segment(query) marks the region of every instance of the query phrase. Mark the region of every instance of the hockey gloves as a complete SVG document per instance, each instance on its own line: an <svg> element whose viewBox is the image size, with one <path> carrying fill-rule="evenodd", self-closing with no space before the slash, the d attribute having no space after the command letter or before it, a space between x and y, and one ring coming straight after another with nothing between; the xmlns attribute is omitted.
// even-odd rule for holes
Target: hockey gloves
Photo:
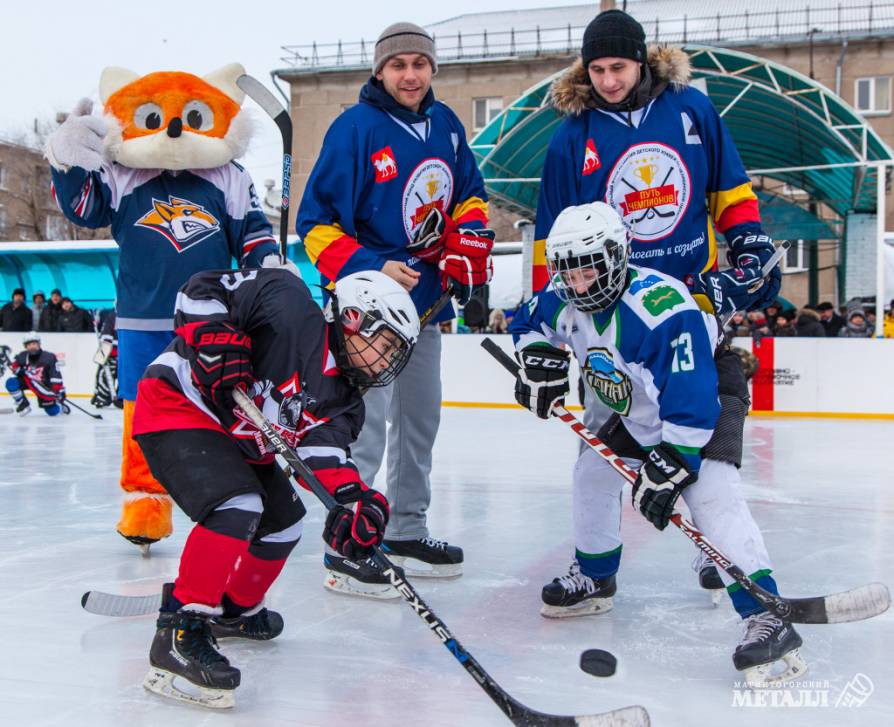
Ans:
<svg viewBox="0 0 894 727"><path fill-rule="evenodd" d="M339 504L331 509L327 516L323 532L323 538L326 544L343 556L351 560L360 560L368 557L373 553L373 548L381 544L389 518L390 510L386 498L375 489L365 489L360 483L354 482L338 486L333 494Z"/></svg>
<svg viewBox="0 0 894 727"><path fill-rule="evenodd" d="M570 352L555 348L551 346L534 344L526 347L517 353L521 366L515 385L515 396L517 401L541 418L548 419L554 404L562 404L569 391L569 380L568 375L570 359Z"/></svg>
<svg viewBox="0 0 894 727"><path fill-rule="evenodd" d="M452 219L445 216L439 208L433 207L428 213L421 224L417 228L413 240L407 246L407 251L418 259L434 264L438 263L443 252L446 235L456 231L456 226Z"/></svg>
<svg viewBox="0 0 894 727"><path fill-rule="evenodd" d="M232 411L236 404L231 393L238 387L246 389L254 383L251 361L252 343L248 336L227 322L205 322L183 326L177 331L195 351L195 356L190 360L192 379L201 396L221 411Z"/></svg>
<svg viewBox="0 0 894 727"><path fill-rule="evenodd" d="M493 246L494 233L491 229L473 230L460 229L447 235L445 239L443 253L438 264L442 274L442 291L452 286L456 298L461 305L467 304L475 291L491 281L493 274L493 262L490 253Z"/></svg>
<svg viewBox="0 0 894 727"><path fill-rule="evenodd" d="M88 98L82 98L76 105L66 120L47 138L46 156L52 167L58 171L66 173L74 166L88 171L98 171L103 163L103 142L108 130L108 124L101 116L91 116L93 104Z"/></svg>
<svg viewBox="0 0 894 727"><path fill-rule="evenodd" d="M697 474L691 472L683 458L672 445L661 443L648 453L648 458L639 470L636 481L633 486L633 507L637 510L659 530L665 530L674 511L675 504L682 491L697 480Z"/></svg>
<svg viewBox="0 0 894 727"><path fill-rule="evenodd" d="M753 269L760 271L775 253L776 249L774 242L769 236L759 232L755 234L743 234L735 235L730 241L727 256L729 264L735 268L746 270ZM764 307L773 302L781 288L782 275L780 267L776 265L766 276L764 286L755 292L760 294L754 307Z"/></svg>

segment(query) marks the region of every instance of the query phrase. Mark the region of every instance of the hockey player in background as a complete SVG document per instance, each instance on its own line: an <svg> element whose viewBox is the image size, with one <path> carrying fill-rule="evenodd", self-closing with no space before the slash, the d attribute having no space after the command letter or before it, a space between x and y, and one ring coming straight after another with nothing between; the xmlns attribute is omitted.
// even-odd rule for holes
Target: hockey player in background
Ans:
<svg viewBox="0 0 894 727"><path fill-rule="evenodd" d="M16 412L23 417L31 412L31 405L24 394L30 390L35 396L39 406L47 415L70 414L70 409L65 402L65 390L56 355L41 348L41 337L32 331L23 338L25 350L16 355L11 363L11 376L5 384L16 405Z"/></svg>
<svg viewBox="0 0 894 727"><path fill-rule="evenodd" d="M569 206L604 200L621 216L631 236L631 261L660 271L685 282L703 309L725 316L737 310L753 310L776 298L782 278L777 266L764 280L762 267L775 252L774 242L762 230L757 198L731 136L708 96L690 85L690 61L684 49L670 46L646 46L644 28L626 12L616 9L601 12L584 31L580 58L553 84L549 101L565 118L551 139L544 164L536 217L534 259L534 291L547 284L544 241L559 213ZM716 356L722 407L715 437L707 444L704 457L740 468L744 425L749 403L746 381L736 356L725 345ZM598 391L589 390L586 397L585 425L605 439L618 419ZM722 585L715 567L699 552L693 565L703 587L715 589ZM729 269L718 270L716 230L727 240ZM585 572L602 554L577 552L575 560Z"/></svg>
<svg viewBox="0 0 894 727"><path fill-rule="evenodd" d="M91 404L99 409L113 405L118 408L123 408L123 401L118 395L118 344L116 328L116 314L114 309L104 309L96 315L95 326L99 336L99 346L93 360L97 365L94 394L91 400Z"/></svg>
<svg viewBox="0 0 894 727"><path fill-rule="evenodd" d="M461 304L467 303L475 290L491 280L493 232L487 229L487 202L483 182L459 119L446 105L435 100L430 81L438 69L434 42L424 29L411 23L396 23L383 30L375 45L372 76L360 91L359 103L339 115L328 131L306 187L297 218L297 231L326 284L358 270L381 270L408 290L421 316L450 284ZM411 575L442 577L462 574L463 549L429 536L427 513L431 500L432 451L439 427L441 403L441 335L438 323L452 319L452 306L441 312L421 333L413 360L394 386L371 391L366 398L367 421L352 451L364 478L373 482L388 447L387 492L393 515L383 549ZM351 563L327 551L325 587L342 592L376 598L399 598L399 594L371 562Z"/></svg>
<svg viewBox="0 0 894 727"><path fill-rule="evenodd" d="M347 275L337 282L325 312L320 311L303 282L286 270L211 271L194 276L177 297L175 340L148 368L140 383L132 428L151 470L178 505L195 523L182 553L177 580L166 587L150 654L151 670L144 683L150 691L211 707L232 707L241 672L216 650L214 638L274 639L283 629L283 617L265 607L262 600L300 538L305 510L293 484L277 465L259 432L235 406L232 391L237 387L247 390L261 410L340 504L327 515L323 536L327 546L342 557L363 560L381 543L390 512L385 497L365 484L348 450L361 428L365 412L360 388L387 386L406 365L419 334L419 320L409 294L397 283L377 270ZM201 697L190 697L173 684L179 675L200 688Z"/></svg>
<svg viewBox="0 0 894 727"><path fill-rule="evenodd" d="M173 338L173 313L176 293L193 273L236 265L240 267L279 265L277 246L248 173L234 161L246 150L251 126L240 107L245 95L234 82L245 70L238 64L231 64L201 78L185 72L157 72L142 76L121 68L105 68L98 85L105 115L92 115L92 101L83 98L63 124L49 136L45 153L51 166L54 193L61 212L75 225L94 229L108 225L120 249L120 269L117 281L120 395L125 403L120 485L125 495L116 531L146 553L150 544L171 534L171 500L151 474L130 432L138 382L145 368Z"/></svg>
<svg viewBox="0 0 894 727"><path fill-rule="evenodd" d="M557 346L568 345L579 363L587 382L607 400L619 417L606 443L640 472L633 488L633 506L659 530L665 530L679 496L685 501L698 528L765 590L778 594L767 549L740 490L737 468L701 456L714 431L720 414L714 353L721 333L716 317L700 310L683 282L652 269L628 265L629 235L617 212L603 202L568 207L556 219L545 243L552 283L518 311L510 327L522 367L516 386L516 399L543 419L549 417L553 404L563 402L568 390L569 352ZM623 478L597 453L587 447L581 453L574 470L575 538L579 552L602 554L591 561L589 574L576 561L569 573L544 588L543 615L558 616L604 613L611 608L622 549L620 531ZM737 612L745 621L745 634L732 659L753 686L764 686L795 678L807 670L797 650L802 641L792 626L766 610L722 570L720 575ZM782 658L787 670L773 677L775 663Z"/></svg>

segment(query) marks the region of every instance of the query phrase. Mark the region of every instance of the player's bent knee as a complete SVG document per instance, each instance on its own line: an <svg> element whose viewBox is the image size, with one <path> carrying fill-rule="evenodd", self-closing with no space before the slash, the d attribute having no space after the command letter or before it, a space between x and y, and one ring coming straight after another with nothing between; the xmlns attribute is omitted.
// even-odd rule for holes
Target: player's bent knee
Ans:
<svg viewBox="0 0 894 727"><path fill-rule="evenodd" d="M18 379L15 377L11 377L6 380L5 385L7 391L11 393L20 391L21 389Z"/></svg>

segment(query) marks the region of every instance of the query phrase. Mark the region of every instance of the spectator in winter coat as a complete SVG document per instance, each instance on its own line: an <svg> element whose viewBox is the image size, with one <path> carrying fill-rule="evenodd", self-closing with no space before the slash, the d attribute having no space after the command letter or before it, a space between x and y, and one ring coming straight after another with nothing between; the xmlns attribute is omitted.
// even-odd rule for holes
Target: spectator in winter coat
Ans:
<svg viewBox="0 0 894 727"><path fill-rule="evenodd" d="M782 310L782 305L777 301L775 300L764 308L764 314L768 325L771 331L775 325L777 316L779 315Z"/></svg>
<svg viewBox="0 0 894 727"><path fill-rule="evenodd" d="M18 288L13 291L12 300L0 309L0 327L4 331L12 331L27 332L31 330L32 322L32 314L30 309L25 304L25 290Z"/></svg>
<svg viewBox="0 0 894 727"><path fill-rule="evenodd" d="M31 308L32 314L32 324L30 330L38 332L41 313L46 308L46 299L45 294L39 290L34 292L32 299L32 304Z"/></svg>
<svg viewBox="0 0 894 727"><path fill-rule="evenodd" d="M774 337L796 337L796 332L795 327L792 322L796 312L790 309L784 310L778 313L776 320L772 328Z"/></svg>
<svg viewBox="0 0 894 727"><path fill-rule="evenodd" d="M84 332L93 331L92 316L86 311L76 306L68 297L62 299L62 311L59 316L59 330L62 332Z"/></svg>
<svg viewBox="0 0 894 727"><path fill-rule="evenodd" d="M62 311L61 302L62 304L62 295L60 289L55 289L51 291L50 301L46 305L41 314L38 331L59 331L59 317Z"/></svg>
<svg viewBox="0 0 894 727"><path fill-rule="evenodd" d="M724 334L727 338L740 337L750 337L751 332L748 321L744 313L740 312L736 312L724 326Z"/></svg>
<svg viewBox="0 0 894 727"><path fill-rule="evenodd" d="M798 337L826 337L826 332L821 322L821 317L818 312L808 307L804 307L801 311L797 318L795 326Z"/></svg>
<svg viewBox="0 0 894 727"><path fill-rule="evenodd" d="M497 334L506 333L508 328L505 315L502 309L496 308L490 314L488 326L489 332Z"/></svg>
<svg viewBox="0 0 894 727"><path fill-rule="evenodd" d="M861 302L857 299L853 299L847 303L847 313L844 327L838 333L838 337L861 338L868 338L872 336L873 332L868 323Z"/></svg>
<svg viewBox="0 0 894 727"><path fill-rule="evenodd" d="M894 299L892 299L889 306L888 311L884 318L883 334L885 338L894 338Z"/></svg>
<svg viewBox="0 0 894 727"><path fill-rule="evenodd" d="M844 324L844 318L835 311L835 308L831 302L825 301L820 303L817 307L820 317L820 321L825 331L826 337L836 337Z"/></svg>

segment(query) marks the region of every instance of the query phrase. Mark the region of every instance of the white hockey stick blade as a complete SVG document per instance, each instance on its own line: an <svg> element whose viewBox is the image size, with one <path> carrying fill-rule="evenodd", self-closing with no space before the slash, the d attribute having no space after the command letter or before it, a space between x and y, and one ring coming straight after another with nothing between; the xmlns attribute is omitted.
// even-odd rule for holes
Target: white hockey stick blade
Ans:
<svg viewBox="0 0 894 727"><path fill-rule="evenodd" d="M576 727L649 727L650 721L648 713L642 706L631 706L610 712L594 715L583 715L574 717Z"/></svg>
<svg viewBox="0 0 894 727"><path fill-rule="evenodd" d="M127 617L147 615L157 612L161 605L161 592L144 596L131 596L106 593L98 591L88 591L82 596L81 605L88 612L103 616L120 617Z"/></svg>
<svg viewBox="0 0 894 727"><path fill-rule="evenodd" d="M273 94L269 89L253 77L246 74L239 77L236 82L237 86L261 107L271 118L275 119L280 113L284 113L287 111L282 104Z"/></svg>
<svg viewBox="0 0 894 727"><path fill-rule="evenodd" d="M888 589L883 583L875 582L844 592L830 595L825 598L825 607L828 623L842 623L868 619L883 613L890 607L890 594Z"/></svg>

